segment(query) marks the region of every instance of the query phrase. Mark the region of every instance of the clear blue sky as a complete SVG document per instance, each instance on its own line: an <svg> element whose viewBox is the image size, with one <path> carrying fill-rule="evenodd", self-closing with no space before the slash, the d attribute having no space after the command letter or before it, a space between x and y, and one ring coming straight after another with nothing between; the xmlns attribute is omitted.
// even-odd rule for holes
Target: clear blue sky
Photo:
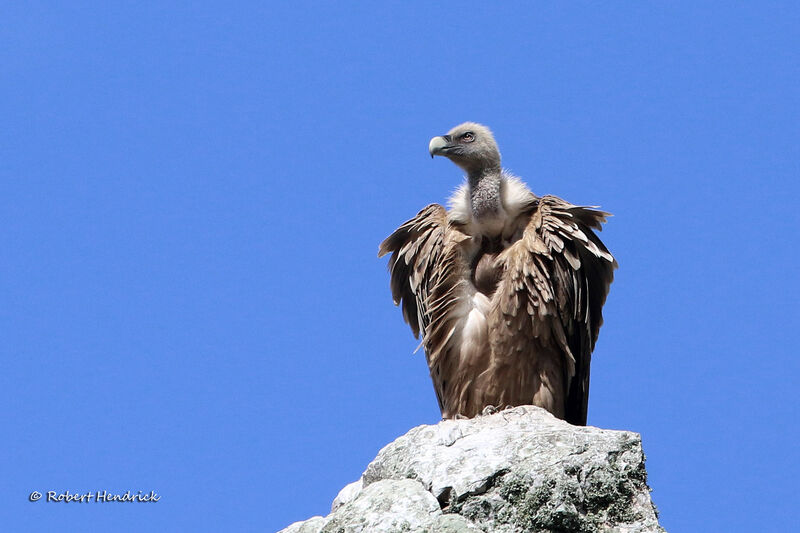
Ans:
<svg viewBox="0 0 800 533"><path fill-rule="evenodd" d="M385 261L375 258L379 241L427 203L443 201L462 179L456 166L427 156L428 139L467 119L486 123L495 131L506 165L540 194L556 194L574 203L599 204L614 214L602 236L620 262L593 362L589 424L641 432L655 501L669 532L787 531L796 526L798 463L798 240L800 191L800 10L795 3L660 2L595 4L450 2L288 3L6 2L0 29L0 213L0 330L3 449L0 513L6 531L271 531L327 510L338 489L357 478L380 448L415 425L437 422L439 414L423 357L390 297ZM31 491L157 491L158 503L59 504L27 501Z"/></svg>

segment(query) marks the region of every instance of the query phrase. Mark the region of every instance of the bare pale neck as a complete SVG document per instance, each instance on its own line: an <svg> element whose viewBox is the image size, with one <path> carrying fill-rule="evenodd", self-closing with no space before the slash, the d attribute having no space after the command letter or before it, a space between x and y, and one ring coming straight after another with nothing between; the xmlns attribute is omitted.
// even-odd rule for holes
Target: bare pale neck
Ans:
<svg viewBox="0 0 800 533"><path fill-rule="evenodd" d="M492 168L469 174L468 179L471 209L473 216L477 219L496 216L501 212L501 194L500 189L502 177L502 171L498 168Z"/></svg>

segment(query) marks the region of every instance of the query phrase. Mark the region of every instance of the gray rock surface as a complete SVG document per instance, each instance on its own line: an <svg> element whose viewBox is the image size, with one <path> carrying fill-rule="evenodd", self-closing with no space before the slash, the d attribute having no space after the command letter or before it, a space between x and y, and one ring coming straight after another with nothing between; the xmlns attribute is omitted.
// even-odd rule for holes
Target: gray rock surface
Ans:
<svg viewBox="0 0 800 533"><path fill-rule="evenodd" d="M649 493L640 436L635 433L569 425L537 407L523 406L467 420L450 420L414 428L382 449L358 481L346 486L334 500L331 515L293 524L279 533L440 532L494 532L507 533L545 531L591 532L661 532Z"/></svg>
<svg viewBox="0 0 800 533"><path fill-rule="evenodd" d="M335 512L342 505L351 501L357 497L363 488L363 480L360 479L347 485L340 491L334 500L331 507L331 512Z"/></svg>

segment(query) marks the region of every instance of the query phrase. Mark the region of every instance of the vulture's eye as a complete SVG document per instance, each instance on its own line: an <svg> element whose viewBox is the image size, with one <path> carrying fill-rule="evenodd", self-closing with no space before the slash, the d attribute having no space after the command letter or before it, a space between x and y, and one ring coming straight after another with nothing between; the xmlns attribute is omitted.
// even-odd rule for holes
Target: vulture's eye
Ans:
<svg viewBox="0 0 800 533"><path fill-rule="evenodd" d="M474 134L471 132L467 132L462 135L463 142L470 142L474 141Z"/></svg>

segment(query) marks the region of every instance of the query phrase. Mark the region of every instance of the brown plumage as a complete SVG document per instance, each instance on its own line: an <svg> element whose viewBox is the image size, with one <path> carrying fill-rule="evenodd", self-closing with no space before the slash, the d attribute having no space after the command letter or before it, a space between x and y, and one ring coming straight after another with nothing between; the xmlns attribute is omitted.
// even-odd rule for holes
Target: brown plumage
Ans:
<svg viewBox="0 0 800 533"><path fill-rule="evenodd" d="M437 204L430 204L381 243L378 257L390 253L391 292L416 337L420 335L443 418L473 417L489 406L500 407L535 404L574 424L586 425L591 354L602 322L602 309L617 262L592 230L600 230L607 213L587 207L576 206L554 196L536 197L521 181L501 169L499 151L489 129L473 122L454 127L447 135L431 139L430 154L446 156L467 172L467 182L452 196L449 211Z"/></svg>

